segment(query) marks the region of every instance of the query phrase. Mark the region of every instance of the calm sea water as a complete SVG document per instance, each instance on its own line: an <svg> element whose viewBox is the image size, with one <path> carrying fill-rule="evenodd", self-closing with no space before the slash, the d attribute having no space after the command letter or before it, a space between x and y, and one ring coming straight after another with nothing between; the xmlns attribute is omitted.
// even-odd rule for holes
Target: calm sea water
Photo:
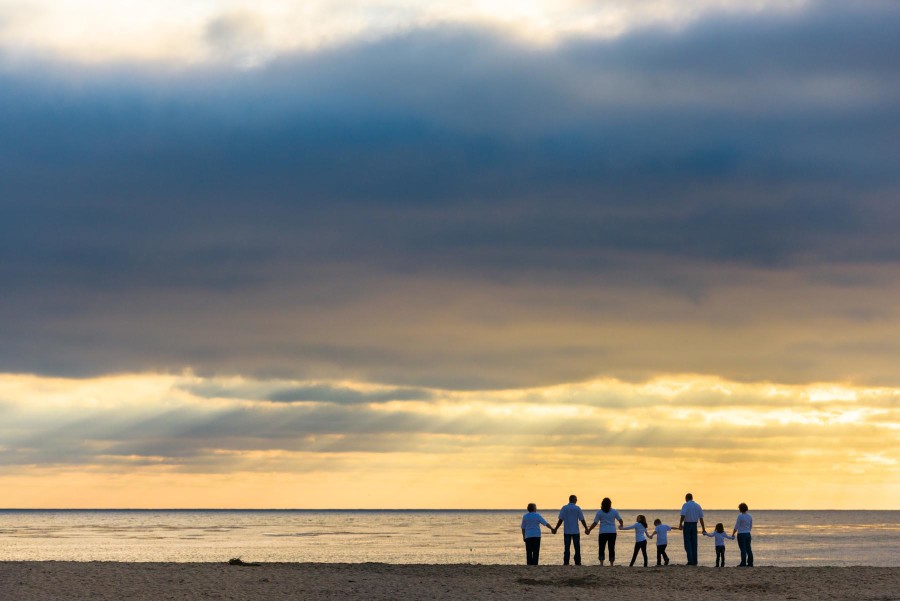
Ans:
<svg viewBox="0 0 900 601"><path fill-rule="evenodd" d="M0 510L0 561L23 560L220 562L240 555L245 561L524 564L524 548L519 527L522 511L243 511L221 510L196 511L40 510ZM754 511L753 544L756 564L785 566L846 565L900 566L900 511ZM557 535L544 534L541 555L542 563L561 563L563 539L561 532ZM620 510L627 523L638 512L677 526L678 510ZM597 530L589 537L582 536L584 564L596 565ZM706 511L707 525L722 521L730 534L736 511ZM634 537L631 531L620 533L617 546L621 561L630 559ZM700 564L713 565L715 556L713 539L700 537ZM685 561L678 531L670 534L669 555L676 564ZM737 542L728 541L726 555L729 565L739 562ZM556 511L543 511L544 517L555 524ZM651 562L656 557L651 540ZM594 510L584 512L590 521Z"/></svg>

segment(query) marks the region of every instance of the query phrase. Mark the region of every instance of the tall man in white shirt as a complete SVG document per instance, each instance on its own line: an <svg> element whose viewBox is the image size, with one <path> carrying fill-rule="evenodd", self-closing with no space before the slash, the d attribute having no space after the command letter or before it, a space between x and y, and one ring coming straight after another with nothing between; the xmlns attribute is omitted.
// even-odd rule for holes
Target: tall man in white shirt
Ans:
<svg viewBox="0 0 900 601"><path fill-rule="evenodd" d="M564 557L564 565L569 565L570 555L570 545L574 545L574 561L575 565L581 565L580 540L580 529L578 525L579 520L587 532L588 528L581 508L577 505L577 499L576 495L570 495L569 499L569 503L561 508L558 518L558 522L553 530L557 530L561 524L564 524L564 542L565 546Z"/></svg>
<svg viewBox="0 0 900 601"><path fill-rule="evenodd" d="M685 502L682 507L679 528L683 530L684 544L687 556L687 565L698 565L698 540L697 521L701 524L703 534L706 534L702 508L699 504L694 501L691 493L687 493L685 497Z"/></svg>

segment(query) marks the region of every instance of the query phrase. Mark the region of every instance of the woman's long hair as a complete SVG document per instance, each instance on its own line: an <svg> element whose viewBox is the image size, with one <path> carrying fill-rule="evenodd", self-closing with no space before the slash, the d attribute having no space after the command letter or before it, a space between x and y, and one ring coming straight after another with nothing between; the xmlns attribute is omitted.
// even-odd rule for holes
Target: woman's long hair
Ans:
<svg viewBox="0 0 900 601"><path fill-rule="evenodd" d="M611 509L611 500L608 498L604 498L601 503L601 509L604 513L608 513Z"/></svg>
<svg viewBox="0 0 900 601"><path fill-rule="evenodd" d="M637 518L637 522L640 523L646 528L648 527L648 524L644 515L638 515Z"/></svg>

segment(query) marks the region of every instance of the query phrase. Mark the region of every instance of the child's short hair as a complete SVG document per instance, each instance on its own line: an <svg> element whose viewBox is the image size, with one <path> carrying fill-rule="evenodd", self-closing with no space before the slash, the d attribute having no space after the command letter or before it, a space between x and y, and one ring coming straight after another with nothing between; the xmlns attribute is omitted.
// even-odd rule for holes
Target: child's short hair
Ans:
<svg viewBox="0 0 900 601"><path fill-rule="evenodd" d="M654 520L654 525L660 525L662 523L660 519L658 518Z"/></svg>
<svg viewBox="0 0 900 601"><path fill-rule="evenodd" d="M715 527L715 530L720 533L723 533L724 531L724 527L723 523L717 523Z"/></svg>
<svg viewBox="0 0 900 601"><path fill-rule="evenodd" d="M748 507L747 504L742 502L742 503L739 504L738 508L742 513L746 513L748 511Z"/></svg>

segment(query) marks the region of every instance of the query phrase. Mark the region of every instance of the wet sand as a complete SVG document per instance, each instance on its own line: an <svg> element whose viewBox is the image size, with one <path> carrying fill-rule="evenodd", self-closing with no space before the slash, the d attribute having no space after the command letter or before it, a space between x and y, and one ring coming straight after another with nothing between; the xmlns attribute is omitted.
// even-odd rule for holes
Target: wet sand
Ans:
<svg viewBox="0 0 900 601"><path fill-rule="evenodd" d="M82 599L103 600L219 599L230 600L327 599L418 600L422 599L583 600L602 598L627 600L697 600L762 599L812 601L837 600L884 601L900 600L900 568L851 567L847 568L796 568L756 567L751 569L674 566L642 568L585 566L501 566L273 563L254 567L204 563L32 562L0 562L0 596L17 601Z"/></svg>

